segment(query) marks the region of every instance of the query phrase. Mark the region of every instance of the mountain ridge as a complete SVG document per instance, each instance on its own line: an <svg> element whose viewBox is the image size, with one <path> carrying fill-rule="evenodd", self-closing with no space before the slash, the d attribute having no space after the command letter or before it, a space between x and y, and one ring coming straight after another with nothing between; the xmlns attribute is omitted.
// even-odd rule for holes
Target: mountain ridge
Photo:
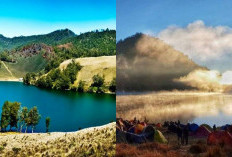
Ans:
<svg viewBox="0 0 232 157"><path fill-rule="evenodd" d="M28 36L22 36L10 38L6 37L2 35L0 37L0 52L4 50L6 50L10 51L17 48L28 44L37 43L44 43L49 45L53 45L57 43L62 40L72 37L75 37L76 35L75 33L68 29L64 29L62 30L57 30L47 34L36 35Z"/></svg>

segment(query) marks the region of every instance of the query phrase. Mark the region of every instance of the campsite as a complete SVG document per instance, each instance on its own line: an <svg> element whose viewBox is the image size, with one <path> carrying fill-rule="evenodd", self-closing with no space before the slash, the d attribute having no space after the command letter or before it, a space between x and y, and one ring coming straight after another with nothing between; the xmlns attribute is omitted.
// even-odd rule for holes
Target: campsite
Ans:
<svg viewBox="0 0 232 157"><path fill-rule="evenodd" d="M178 156L200 156L204 157L215 156L229 156L232 152L232 125L228 124L221 126L215 127L217 126L212 127L206 124L199 125L194 123L183 124L179 121L174 122L170 121L167 121L162 124L160 123L150 123L146 118L142 121L137 120L136 117L132 120L125 120L121 118L117 118L116 135L117 142L116 151L116 157L129 156L137 156L141 157L146 156L171 156L169 157Z"/></svg>

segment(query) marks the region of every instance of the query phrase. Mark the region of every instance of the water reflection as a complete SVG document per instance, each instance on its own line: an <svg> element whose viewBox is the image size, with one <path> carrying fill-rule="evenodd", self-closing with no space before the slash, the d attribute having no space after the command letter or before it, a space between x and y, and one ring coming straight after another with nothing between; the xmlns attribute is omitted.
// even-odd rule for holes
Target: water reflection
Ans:
<svg viewBox="0 0 232 157"><path fill-rule="evenodd" d="M149 122L161 122L173 120L173 121L180 120L184 123L190 122L194 122L199 124L206 123L212 126L213 124L222 125L229 123L232 123L232 95L227 94L211 93L184 93L178 92L176 93L172 92L167 93L152 94L136 95L129 95L117 96L117 117L121 117L127 119L131 119L136 116L138 118L142 120L145 117L151 121Z"/></svg>

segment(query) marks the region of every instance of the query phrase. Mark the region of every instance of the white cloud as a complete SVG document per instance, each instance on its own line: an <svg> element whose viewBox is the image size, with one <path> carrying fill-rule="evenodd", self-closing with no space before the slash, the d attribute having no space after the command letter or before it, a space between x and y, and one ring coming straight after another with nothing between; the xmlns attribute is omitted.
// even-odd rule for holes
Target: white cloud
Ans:
<svg viewBox="0 0 232 157"><path fill-rule="evenodd" d="M230 27L224 26L220 26L214 27L206 26L203 21L196 21L192 23L191 23L185 27L184 28L175 26L171 26L166 29L165 29L158 34L159 37L167 43L171 45L176 49L182 52L198 63L207 64L211 61L216 61L216 63L219 58L229 58L226 56L231 56L232 52L232 30Z"/></svg>
<svg viewBox="0 0 232 157"><path fill-rule="evenodd" d="M222 76L221 80L221 84L228 85L232 85L232 71L227 71L223 73Z"/></svg>

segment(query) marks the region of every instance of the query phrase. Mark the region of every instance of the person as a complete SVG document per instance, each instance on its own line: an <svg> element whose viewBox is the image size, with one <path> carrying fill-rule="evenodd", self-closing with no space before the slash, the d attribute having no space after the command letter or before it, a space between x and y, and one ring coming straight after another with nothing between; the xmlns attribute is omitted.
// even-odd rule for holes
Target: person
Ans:
<svg viewBox="0 0 232 157"><path fill-rule="evenodd" d="M183 132L183 144L186 143L184 144L188 145L188 141L189 131L189 126L190 124L189 123L184 127Z"/></svg>
<svg viewBox="0 0 232 157"><path fill-rule="evenodd" d="M177 128L176 132L177 132L178 145L181 141L182 143L182 129L180 125L178 125Z"/></svg>
<svg viewBox="0 0 232 157"><path fill-rule="evenodd" d="M214 123L213 127L213 131L216 131L216 125Z"/></svg>

